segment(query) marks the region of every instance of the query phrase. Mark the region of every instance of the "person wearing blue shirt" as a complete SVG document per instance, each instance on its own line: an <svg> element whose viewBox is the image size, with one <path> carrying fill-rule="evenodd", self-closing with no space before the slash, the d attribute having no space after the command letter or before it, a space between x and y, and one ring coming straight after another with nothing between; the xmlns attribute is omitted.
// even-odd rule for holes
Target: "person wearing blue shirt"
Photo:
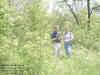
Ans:
<svg viewBox="0 0 100 75"><path fill-rule="evenodd" d="M58 57L60 58L60 52L61 44L60 46L61 37L61 33L59 31L59 26L57 25L55 26L55 30L52 34L51 37L53 41L54 45L54 58L55 60L57 56Z"/></svg>

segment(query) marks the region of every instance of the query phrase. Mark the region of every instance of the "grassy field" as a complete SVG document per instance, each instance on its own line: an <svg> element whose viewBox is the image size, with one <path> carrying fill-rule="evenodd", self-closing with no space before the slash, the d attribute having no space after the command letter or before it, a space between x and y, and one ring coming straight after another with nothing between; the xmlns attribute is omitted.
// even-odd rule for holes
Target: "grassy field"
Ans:
<svg viewBox="0 0 100 75"><path fill-rule="evenodd" d="M10 66L12 64L16 64L17 66L13 66L7 67L5 68L9 70L10 68L10 72L8 74L13 75L100 75L100 52L99 52L88 50L80 45L73 45L72 53L72 57L70 58L67 57L64 51L64 54L63 54L61 59L59 59L53 60L53 52L52 47L51 49L48 45L48 51L45 47L41 54L37 56L38 55L32 55L32 54L31 50L25 51L25 50L21 52L12 50L11 54L8 55L9 57L9 59L5 59L8 57L4 57L5 56L7 55L4 54L3 53L3 60L4 58L3 62L6 61L4 62L6 63L2 63L7 65L7 62ZM16 74L12 74L11 71L12 70L14 70L16 69L20 70L20 71L19 74L17 70ZM6 73L1 71L0 75L8 75L6 74L4 74ZM21 72L21 67L24 70L24 71ZM19 68L18 67L18 63L20 66L20 68ZM25 70L28 69L31 71L29 71ZM36 52L36 54L40 54L38 53ZM1 69L3 68L1 65ZM22 63L23 66L21 66ZM33 53L35 54L34 51ZM36 56L35 58L33 57ZM39 58L42 57L41 59Z"/></svg>
<svg viewBox="0 0 100 75"><path fill-rule="evenodd" d="M74 45L74 48L72 52L72 54L73 54L71 58L67 58L67 56L66 56L64 52L64 54L61 59L62 60L57 59L56 61L52 61L52 59L48 59L48 58L45 60L43 61L45 61L43 65L43 70L41 75L100 75L100 69L99 71L100 67L100 58L99 60L100 56L100 53L94 51L90 51L86 49L85 48L80 46L76 47Z"/></svg>

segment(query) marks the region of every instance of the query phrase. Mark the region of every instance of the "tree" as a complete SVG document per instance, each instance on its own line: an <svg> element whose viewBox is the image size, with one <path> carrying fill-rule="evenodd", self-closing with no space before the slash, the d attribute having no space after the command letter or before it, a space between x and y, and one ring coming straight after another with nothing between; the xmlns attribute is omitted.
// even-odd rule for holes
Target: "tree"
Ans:
<svg viewBox="0 0 100 75"><path fill-rule="evenodd" d="M73 6L69 4L68 1L69 0L62 0L64 1L59 1L57 2L62 2L66 3L67 7L71 10L70 11L73 15L76 21L77 25L81 25L79 24L79 20L77 16L77 15L72 7ZM75 2L74 3L75 5Z"/></svg>
<svg viewBox="0 0 100 75"><path fill-rule="evenodd" d="M76 9L75 11L76 5L77 7L76 1L83 2L83 0L72 0L74 6L75 5L74 9L73 7L72 9L72 5L68 3L68 0L62 0L64 1L59 1L61 4L61 2L65 2L67 6L70 10L70 11L73 15L76 21L77 25L80 25L80 22L78 18L77 13L74 12L79 10L81 9ZM87 4L87 8L88 14L87 12L88 16L88 30L90 30L90 21L91 23L90 19L92 14L94 10L100 7L99 3L97 6L91 8L90 4L91 6L90 0L86 0L85 4L86 2ZM92 2L93 2L93 1L92 0ZM93 5L92 4L92 6L93 6Z"/></svg>
<svg viewBox="0 0 100 75"><path fill-rule="evenodd" d="M90 9L90 0L87 0L87 4L88 16L88 30L90 30L90 14L91 16Z"/></svg>
<svg viewBox="0 0 100 75"><path fill-rule="evenodd" d="M5 33L7 30L9 26L9 20L10 22L9 17L10 17L8 13L7 15L8 9L8 8L6 0L1 0L0 3L0 34L5 34Z"/></svg>
<svg viewBox="0 0 100 75"><path fill-rule="evenodd" d="M88 30L90 30L90 19L92 14L94 10L100 7L100 5L98 5L92 8L90 8L90 0L87 0L87 4L88 16Z"/></svg>

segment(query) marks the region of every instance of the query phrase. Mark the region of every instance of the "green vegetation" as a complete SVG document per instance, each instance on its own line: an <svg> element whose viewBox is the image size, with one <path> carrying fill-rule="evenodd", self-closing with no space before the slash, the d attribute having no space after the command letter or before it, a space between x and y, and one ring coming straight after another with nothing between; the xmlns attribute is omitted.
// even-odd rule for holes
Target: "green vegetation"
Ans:
<svg viewBox="0 0 100 75"><path fill-rule="evenodd" d="M91 18L90 26L90 30L88 32L88 23L87 12L86 8L83 8L77 12L80 25L77 25L75 20L73 16L69 11L64 9L64 14L56 10L55 9L52 13L48 13L49 6L48 3L47 4L45 0L39 0L41 1L36 0L32 1L26 0L18 0L20 1L12 0L1 0L0 3L0 75L8 75L5 73L9 73L9 75L100 75L100 17L96 13L92 13ZM53 47L50 36L53 31L53 29L55 25L59 25L60 27L60 31L62 32L62 36L64 34L66 25L69 26L70 30L74 35L75 38L72 43L72 55L73 55L70 59L66 57L65 51L61 59L57 59L56 61L53 61ZM63 50L63 40L61 43ZM11 74L16 70L18 71L14 73L15 74ZM20 3L22 5L24 5L19 8L18 7L20 7ZM17 6L19 3L19 6L16 8L16 4Z"/></svg>

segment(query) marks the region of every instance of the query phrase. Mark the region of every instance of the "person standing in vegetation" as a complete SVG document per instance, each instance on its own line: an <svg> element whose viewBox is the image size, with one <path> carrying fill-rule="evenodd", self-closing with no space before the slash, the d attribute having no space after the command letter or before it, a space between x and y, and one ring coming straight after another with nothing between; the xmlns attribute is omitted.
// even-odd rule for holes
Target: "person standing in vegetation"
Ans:
<svg viewBox="0 0 100 75"><path fill-rule="evenodd" d="M63 37L64 44L65 52L66 50L66 55L69 57L71 57L71 42L74 38L73 34L71 33L73 32L70 32L68 27L65 28L66 31Z"/></svg>
<svg viewBox="0 0 100 75"><path fill-rule="evenodd" d="M57 57L61 58L60 57L60 52L61 44L60 46L61 37L61 33L59 31L59 26L57 25L55 26L55 30L52 34L51 37L53 41L54 47L54 59Z"/></svg>

